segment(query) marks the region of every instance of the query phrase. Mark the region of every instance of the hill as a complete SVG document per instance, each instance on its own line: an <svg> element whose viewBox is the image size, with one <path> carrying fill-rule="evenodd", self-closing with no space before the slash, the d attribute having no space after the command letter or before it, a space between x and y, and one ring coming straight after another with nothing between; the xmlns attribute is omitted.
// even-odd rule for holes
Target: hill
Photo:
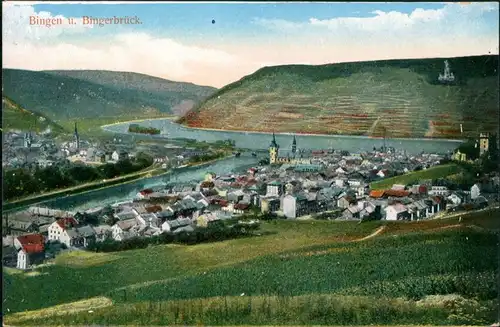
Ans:
<svg viewBox="0 0 500 327"><path fill-rule="evenodd" d="M180 112L189 108L209 95L216 89L185 83L179 83L141 74L103 71L58 71L44 72L10 69L3 69L3 79L2 84L4 94L20 105L36 112L41 113L55 120L67 120L75 118L115 117L119 116L139 118L171 114L175 111Z"/></svg>
<svg viewBox="0 0 500 327"><path fill-rule="evenodd" d="M444 58L396 60L343 63L314 66L308 65L292 65L265 67L219 90L179 120L183 124L193 127L256 131L382 136L385 132L388 137L412 137L457 138L476 135L480 131L497 131L499 115L498 56L474 56L474 57L447 58L456 80L452 83L442 84L437 77L445 70ZM459 132L462 123L464 134Z"/></svg>
<svg viewBox="0 0 500 327"><path fill-rule="evenodd" d="M71 252L58 256L53 265L46 265L26 274L4 268L4 321L11 325L127 325L263 325L348 325L389 324L396 325L417 324L428 325L471 324L486 325L495 319L496 303L497 236L492 232L500 230L497 209L463 215L461 223L455 218L410 222L372 222L360 224L354 221L274 221L263 223L261 236L189 246L181 245L160 245L138 250L111 253Z"/></svg>
<svg viewBox="0 0 500 327"><path fill-rule="evenodd" d="M4 131L13 130L29 130L38 132L42 132L49 129L54 133L59 133L64 131L64 128L45 116L44 115L26 110L6 96L2 96L2 128Z"/></svg>

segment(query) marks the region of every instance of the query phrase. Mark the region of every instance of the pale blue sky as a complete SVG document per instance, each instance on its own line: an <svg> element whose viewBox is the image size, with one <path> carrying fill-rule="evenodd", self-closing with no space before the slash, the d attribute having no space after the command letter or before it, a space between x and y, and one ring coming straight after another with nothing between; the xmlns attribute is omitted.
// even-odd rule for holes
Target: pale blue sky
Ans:
<svg viewBox="0 0 500 327"><path fill-rule="evenodd" d="M41 4L33 6L36 12L45 11L67 17L90 16L94 17L137 16L141 19L143 25L121 26L120 31L148 32L158 36L173 36L187 38L200 35L218 40L221 36L228 38L268 37L271 32L277 33L255 23L257 19L282 20L297 23L307 22L311 18L322 20L344 17L373 17L375 11L381 11L388 12L395 11L405 14L411 14L415 9L434 10L444 8L445 3L416 3L233 3L183 3L117 4ZM484 12L480 19L476 22L478 27L485 33L495 33L494 26L498 26L498 11ZM117 32L115 28L102 28L91 31L96 34L109 34ZM216 24L211 24L214 19Z"/></svg>
<svg viewBox="0 0 500 327"><path fill-rule="evenodd" d="M3 3L4 66L37 70L48 69L101 69L134 71L167 78L217 86L222 86L267 65L295 63L318 64L337 62L402 58L443 57L498 53L498 3L490 2L465 5L437 3L189 3L91 4L42 4L17 6ZM139 16L143 25L107 25L102 27L74 26L29 26L29 16L50 17L109 17Z"/></svg>

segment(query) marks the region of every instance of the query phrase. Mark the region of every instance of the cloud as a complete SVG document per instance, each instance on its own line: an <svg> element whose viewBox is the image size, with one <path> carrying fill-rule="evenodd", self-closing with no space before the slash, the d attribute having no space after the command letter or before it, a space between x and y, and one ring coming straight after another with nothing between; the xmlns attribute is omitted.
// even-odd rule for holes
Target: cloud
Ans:
<svg viewBox="0 0 500 327"><path fill-rule="evenodd" d="M26 43L21 46L4 46L3 60L6 67L13 68L21 68L33 70L72 69L97 69L123 71L131 71L183 81L196 70L205 70L214 67L221 69L231 69L239 64L238 58L223 51L192 46L184 45L171 39L157 38L145 33L118 34L106 42L68 43L48 44Z"/></svg>
<svg viewBox="0 0 500 327"><path fill-rule="evenodd" d="M418 8L409 14L396 11L385 12L380 10L373 11L371 17L340 17L329 19L310 18L307 22L293 22L280 19L254 19L254 23L272 30L287 33L295 33L300 30L304 34L324 33L328 31L331 37L345 38L373 36L379 36L383 40L392 36L399 38L403 36L424 36L428 38L435 35L440 36L449 33L453 36L471 35L479 30L487 30L498 33L498 17L495 26L491 26L491 22L482 19L483 15L489 12L498 11L498 3L493 2L473 3L468 5L458 4L448 4L440 9L424 9Z"/></svg>
<svg viewBox="0 0 500 327"><path fill-rule="evenodd" d="M49 27L29 25L29 17L34 15L45 18L65 18L61 16L54 16L46 12L36 12L31 5L4 7L3 27L3 59L4 67L35 70L70 69L97 69L120 71L131 71L181 81L186 81L203 84L222 86L228 81L221 82L220 76L212 76L207 72L216 68L220 71L231 71L241 65L246 66L253 64L243 62L236 56L224 51L208 47L188 45L170 38L159 38L147 33L122 33L108 36L104 39L100 36L91 34L91 30L82 26L74 28L70 25ZM73 36L76 32L82 36L79 40L63 36ZM235 80L241 76L229 73ZM205 77L201 79L197 78L197 74Z"/></svg>
<svg viewBox="0 0 500 327"><path fill-rule="evenodd" d="M223 86L255 71L264 66L291 64L321 64L337 62L406 58L449 57L498 53L498 17L487 22L484 17L498 11L498 3L472 3L468 5L450 4L436 10L417 9L410 13L374 11L371 17L341 17L329 19L312 18L298 23L281 19L254 19L253 23L265 27L264 32L256 31L256 37L250 40L245 38L207 38L192 44L172 36L157 37L152 33L126 32L117 29L63 26L51 28L29 26L29 15L37 15L41 17L59 17L48 13L36 12L31 5L3 6L3 67L36 70L67 69L96 69L137 72L169 79L219 87ZM269 33L270 29L279 33Z"/></svg>
<svg viewBox="0 0 500 327"><path fill-rule="evenodd" d="M69 24L68 18L60 15L53 16L50 12L36 12L32 6L26 5L15 5L11 3L3 3L2 27L2 39L4 43L21 43L25 41L38 41L50 38L54 38L64 34L68 35L78 33L84 33L93 27L90 25L73 25ZM44 25L30 25L30 17L42 19L61 19L64 24L58 25L54 25L49 27Z"/></svg>

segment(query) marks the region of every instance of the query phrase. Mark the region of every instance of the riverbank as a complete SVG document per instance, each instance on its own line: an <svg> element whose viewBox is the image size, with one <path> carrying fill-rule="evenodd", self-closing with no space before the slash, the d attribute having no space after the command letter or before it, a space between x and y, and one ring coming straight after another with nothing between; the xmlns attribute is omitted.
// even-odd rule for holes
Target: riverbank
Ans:
<svg viewBox="0 0 500 327"><path fill-rule="evenodd" d="M17 208L38 203L49 201L54 198L84 193L98 190L112 186L116 186L120 184L136 181L142 178L148 177L152 177L156 171L164 171L160 174L154 176L156 176L168 173L165 169L156 166L155 168L141 171L111 179L99 182L94 182L54 191L48 193L31 196L24 198L14 200L16 201L6 202L2 207L2 211L13 210Z"/></svg>
<svg viewBox="0 0 500 327"><path fill-rule="evenodd" d="M344 138L374 139L384 139L381 137L377 137L358 135L344 135L332 134L310 133L304 133L282 132L276 132L273 134L280 135L284 135L291 136L296 135L325 137ZM262 134L267 135L273 133L272 131L268 132L255 131L233 130L228 130L211 128L193 127L180 124L179 125L190 129L194 129L207 131L224 132L228 132L250 134ZM434 138L389 138L392 140L403 140L407 141L410 140L429 141L433 141L440 140L438 141L457 142L463 143L465 141L456 139Z"/></svg>
<svg viewBox="0 0 500 327"><path fill-rule="evenodd" d="M340 138L346 138L369 139L383 139L383 138L367 136L355 135L341 135L331 134L309 133L300 133L298 134L290 132L275 132L276 135L283 135L290 136L294 135L309 136ZM269 135L273 133L272 131L268 132L255 131L233 130L228 130L212 128L193 127L180 124L174 121L174 123L184 128L188 129L204 131L220 132L229 133L251 134L256 135ZM390 138L390 140L413 141L439 141L457 143L461 143L465 141L456 139L434 138ZM159 120L163 120L164 118L155 118L149 119L132 121L112 124L100 126L104 129L106 127L134 122L151 121ZM171 120L176 117L171 118L165 118Z"/></svg>
<svg viewBox="0 0 500 327"><path fill-rule="evenodd" d="M175 172L179 172L178 168L166 170L164 168L156 167L155 168L108 180L105 182L100 182L88 183L84 185L76 186L69 189L60 190L45 194L17 200L13 202L5 203L2 208L4 212L18 209L30 205L47 202L57 198L78 195L83 195L87 193L99 191L112 187L116 187L127 184L137 182L143 179L154 177L161 177ZM189 165L183 168L189 169L192 168L199 168L213 164L218 161L222 161L231 157L234 155L228 155L216 159Z"/></svg>
<svg viewBox="0 0 500 327"><path fill-rule="evenodd" d="M178 116L169 116L165 117L156 118L144 119L139 119L127 121L113 123L100 126L103 130L106 127L123 124L128 124L132 123L148 121L159 120L163 120L167 119L168 120L172 120L178 118Z"/></svg>

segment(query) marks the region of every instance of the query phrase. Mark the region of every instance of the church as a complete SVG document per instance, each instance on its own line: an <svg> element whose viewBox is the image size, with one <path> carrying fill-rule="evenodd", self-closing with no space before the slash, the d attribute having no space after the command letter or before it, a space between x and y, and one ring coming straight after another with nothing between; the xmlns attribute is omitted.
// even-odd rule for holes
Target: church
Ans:
<svg viewBox="0 0 500 327"><path fill-rule="evenodd" d="M280 155L279 146L276 141L275 135L273 132L273 138L271 143L269 147L269 161L271 165L276 164L310 164L311 162L310 158L305 158L297 152L297 143L295 135L294 135L292 143L291 154L290 152L285 155Z"/></svg>

